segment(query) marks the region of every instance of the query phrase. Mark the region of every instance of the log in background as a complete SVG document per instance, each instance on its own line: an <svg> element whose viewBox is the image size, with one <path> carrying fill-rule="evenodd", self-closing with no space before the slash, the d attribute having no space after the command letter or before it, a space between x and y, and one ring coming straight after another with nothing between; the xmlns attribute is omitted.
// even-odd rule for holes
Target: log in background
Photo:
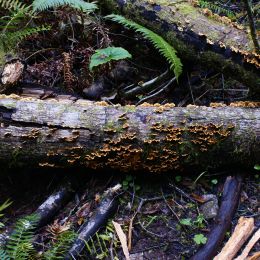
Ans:
<svg viewBox="0 0 260 260"><path fill-rule="evenodd" d="M251 38L249 28L240 26L232 22L226 17L221 17L212 13L208 10L203 10L194 6L196 1L177 1L153 0L149 1L139 0L130 0L126 1L118 0L104 0L101 1L110 12L119 13L126 16L132 20L145 26L161 35L177 49L178 55L184 63L190 65L201 64L208 68L212 68L224 74L241 82L250 88L251 93L260 93L260 79L259 75L260 65L260 55L255 53L253 42Z"/></svg>
<svg viewBox="0 0 260 260"><path fill-rule="evenodd" d="M128 172L143 170L153 172L164 172L174 170L180 170L193 166L204 169L230 165L241 166L251 166L259 162L260 154L260 108L219 107L215 108L190 106L185 108L179 107L173 107L173 104L160 105L122 106L118 105L112 106L102 102L96 103L84 100L73 101L69 100L41 100L30 98L22 98L14 95L8 96L0 95L0 162L10 167L24 166L29 167L70 167L77 166L98 169L106 169L110 168Z"/></svg>

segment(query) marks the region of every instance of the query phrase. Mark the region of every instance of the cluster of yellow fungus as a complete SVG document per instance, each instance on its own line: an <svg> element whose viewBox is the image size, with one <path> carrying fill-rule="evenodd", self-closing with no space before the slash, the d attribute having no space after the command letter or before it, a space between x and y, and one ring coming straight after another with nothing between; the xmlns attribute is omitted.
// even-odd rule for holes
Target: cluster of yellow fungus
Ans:
<svg viewBox="0 0 260 260"><path fill-rule="evenodd" d="M252 108L256 108L260 107L260 102L246 101L237 101L239 102L234 102L230 103L230 105L229 106L233 107L237 107Z"/></svg>

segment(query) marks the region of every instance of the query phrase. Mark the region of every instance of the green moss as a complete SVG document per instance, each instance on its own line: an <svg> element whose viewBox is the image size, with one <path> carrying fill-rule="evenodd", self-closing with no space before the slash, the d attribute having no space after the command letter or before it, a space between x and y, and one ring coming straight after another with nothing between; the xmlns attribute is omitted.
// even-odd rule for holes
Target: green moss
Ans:
<svg viewBox="0 0 260 260"><path fill-rule="evenodd" d="M181 3L177 5L177 8L180 10L181 14L188 15L193 16L191 15L195 15L197 14L197 10L190 4L185 3Z"/></svg>
<svg viewBox="0 0 260 260"><path fill-rule="evenodd" d="M123 111L126 112L136 112L136 106L132 105L127 105L123 107Z"/></svg>

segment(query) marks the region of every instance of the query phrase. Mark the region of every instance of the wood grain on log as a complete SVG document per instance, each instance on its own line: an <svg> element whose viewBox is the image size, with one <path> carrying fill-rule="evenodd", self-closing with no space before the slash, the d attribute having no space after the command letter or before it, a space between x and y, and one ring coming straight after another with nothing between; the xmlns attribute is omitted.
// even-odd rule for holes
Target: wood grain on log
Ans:
<svg viewBox="0 0 260 260"><path fill-rule="evenodd" d="M252 233L255 227L254 226L254 218L248 218L240 217L240 218L236 227L232 235L221 251L213 260L234 259L235 256L240 249L250 236Z"/></svg>
<svg viewBox="0 0 260 260"><path fill-rule="evenodd" d="M250 252L250 251L258 241L259 239L260 241L260 227L254 234L251 238L246 246L243 250L241 254L233 260L243 260L247 258L247 257Z"/></svg>
<svg viewBox="0 0 260 260"><path fill-rule="evenodd" d="M103 102L94 103L86 100L46 100L0 95L0 161L11 166L47 166L58 167L79 166L100 169L109 167L123 171L144 170L155 172L163 172L175 169L182 169L188 166L209 167L215 167L233 164L248 166L254 165L260 157L260 108L217 107L219 108L191 106L184 108L168 104L162 106L145 104L138 106L113 106Z"/></svg>
<svg viewBox="0 0 260 260"><path fill-rule="evenodd" d="M131 19L149 28L158 33L166 39L177 49L179 55L184 62L196 64L199 62L208 67L213 67L221 72L225 73L238 80L246 84L254 92L260 93L260 80L257 74L260 68L260 55L254 52L254 45L247 28L243 28L232 22L227 18L218 16L207 10L203 10L194 6L196 1L174 1L154 0L150 1L138 0L131 0L127 1L117 0L103 0L102 2L107 4L107 7L113 12L119 12L127 16Z"/></svg>

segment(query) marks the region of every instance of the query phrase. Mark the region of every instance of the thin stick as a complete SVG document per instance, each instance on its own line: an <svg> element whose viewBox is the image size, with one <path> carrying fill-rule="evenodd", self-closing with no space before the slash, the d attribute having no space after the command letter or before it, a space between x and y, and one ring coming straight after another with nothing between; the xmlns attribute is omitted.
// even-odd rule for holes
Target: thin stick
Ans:
<svg viewBox="0 0 260 260"><path fill-rule="evenodd" d="M236 258L233 260L242 260L246 259L246 258L248 255L250 251L258 240L260 239L260 228L259 228L252 237L246 246L241 254Z"/></svg>
<svg viewBox="0 0 260 260"><path fill-rule="evenodd" d="M248 13L248 18L250 29L251 35L254 45L255 49L257 53L260 53L260 46L258 41L257 36L254 20L252 11L251 7L251 3L250 5L249 0L244 0L244 3L246 7L247 15Z"/></svg>

